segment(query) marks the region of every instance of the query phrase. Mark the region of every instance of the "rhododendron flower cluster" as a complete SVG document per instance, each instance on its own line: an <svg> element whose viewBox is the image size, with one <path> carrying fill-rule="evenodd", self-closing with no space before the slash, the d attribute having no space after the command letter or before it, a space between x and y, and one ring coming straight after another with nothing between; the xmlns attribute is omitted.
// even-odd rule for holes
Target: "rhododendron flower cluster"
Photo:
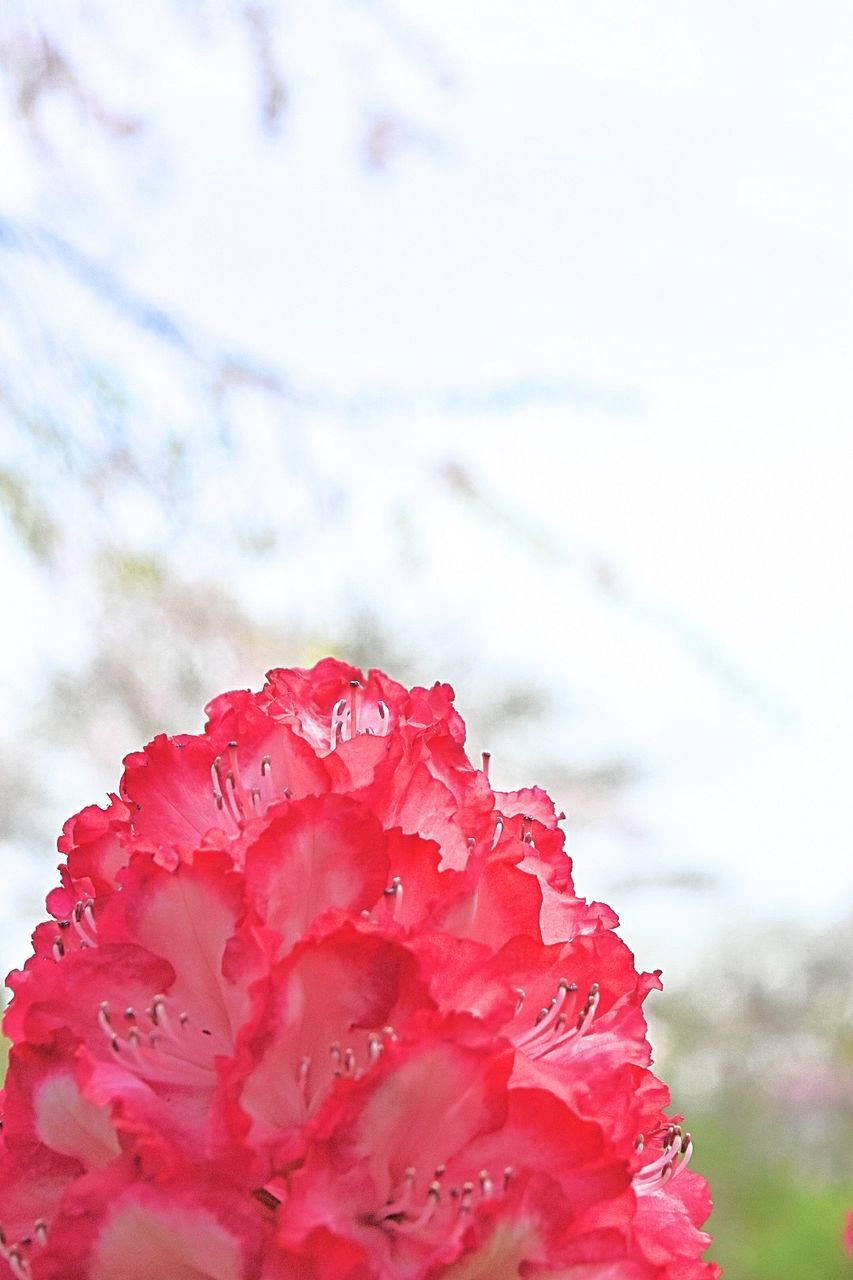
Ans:
<svg viewBox="0 0 853 1280"><path fill-rule="evenodd" d="M238 691L213 700L203 734L158 738L126 760L119 793L68 821L60 841L63 863L24 969L13 973L4 1030L12 1043L4 1095L0 1179L0 1275L7 1280L367 1280L708 1280L720 1272L700 1257L709 1240L700 1228L710 1208L706 1183L687 1167L692 1145L651 1066L642 1003L659 976L637 971L609 907L577 897L555 807L541 789L499 792L464 752L464 726L447 685L410 689L328 658L310 670L273 670L260 694Z"/></svg>

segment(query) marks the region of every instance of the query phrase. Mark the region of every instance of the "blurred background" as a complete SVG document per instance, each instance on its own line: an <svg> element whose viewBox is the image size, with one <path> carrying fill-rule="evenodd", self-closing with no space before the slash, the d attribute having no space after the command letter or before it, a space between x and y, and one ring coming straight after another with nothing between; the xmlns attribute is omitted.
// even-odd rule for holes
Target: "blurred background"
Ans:
<svg viewBox="0 0 853 1280"><path fill-rule="evenodd" d="M641 967L663 967L666 990L650 1007L657 1060L697 1140L696 1166L713 1181L715 1257L734 1280L830 1280L853 1274L839 1244L846 1205L853 1204L853 1074L850 816L853 582L849 571L853 177L851 154L853 11L840 0L659 0L654 3L479 0L161 0L130 7L103 0L4 0L0 12L0 683L0 969L21 963L56 866L55 838L65 817L117 786L122 756L158 731L197 731L206 699L226 688L259 685L271 665L307 665L329 651L411 682L452 681L476 751L490 748L498 784L543 783L566 811L578 891L613 903Z"/></svg>

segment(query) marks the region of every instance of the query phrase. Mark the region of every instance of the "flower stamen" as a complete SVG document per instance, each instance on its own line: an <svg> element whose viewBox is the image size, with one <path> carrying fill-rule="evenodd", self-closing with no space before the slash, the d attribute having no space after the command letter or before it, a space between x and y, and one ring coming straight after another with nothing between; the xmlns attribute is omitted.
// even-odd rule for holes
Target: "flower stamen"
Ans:
<svg viewBox="0 0 853 1280"><path fill-rule="evenodd" d="M348 741L360 733L376 736L387 736L391 729L390 712L384 701L380 699L374 705L359 696L358 692L362 687L358 680L351 680L349 684L349 693L339 698L332 708L329 741L331 750L335 749L340 742Z"/></svg>
<svg viewBox="0 0 853 1280"><path fill-rule="evenodd" d="M97 927L94 917L91 899L84 902L79 900L75 905L71 914L70 923L74 931L79 936L81 948L92 948L97 946ZM60 954L64 954L64 945L60 950Z"/></svg>
<svg viewBox="0 0 853 1280"><path fill-rule="evenodd" d="M241 823L241 815L235 804L232 773L223 774L222 761L221 756L216 756L211 766L211 778L213 790L213 796L218 810L226 815L239 831ZM231 783L229 787L229 777Z"/></svg>
<svg viewBox="0 0 853 1280"><path fill-rule="evenodd" d="M633 1186L636 1194L640 1195L659 1190L667 1182L682 1172L689 1162L693 1151L692 1136L688 1133L683 1134L680 1125L674 1125L664 1135L662 1151L657 1157L645 1165L634 1175ZM641 1134L635 1145L639 1151L643 1149L644 1138Z"/></svg>
<svg viewBox="0 0 853 1280"><path fill-rule="evenodd" d="M199 1082L208 1080L213 1067L208 1038L210 1034L205 1028L195 1028L198 1037L191 1036L190 1016L183 1011L174 1019L167 1009L168 997L158 993L145 1013L152 1029L147 1032L144 1023L141 1027L134 1008L128 1006L121 1015L128 1026L124 1033L118 1032L108 1001L101 1001L96 1019L115 1056L127 1067L150 1081L164 1083L189 1082L194 1072L200 1073Z"/></svg>
<svg viewBox="0 0 853 1280"><path fill-rule="evenodd" d="M402 904L403 894L403 885L400 876L394 876L390 884L383 890L383 894L390 907L390 915L393 920L396 916L398 909Z"/></svg>
<svg viewBox="0 0 853 1280"><path fill-rule="evenodd" d="M586 1001L573 1026L565 1029L569 1020L568 1009L564 1007L568 995L578 990L576 984L561 980L557 993L548 1007L540 1010L535 1025L519 1039L514 1042L516 1047L532 1058L542 1058L552 1054L572 1041L586 1035L593 1021L600 1001L599 983L592 983Z"/></svg>
<svg viewBox="0 0 853 1280"><path fill-rule="evenodd" d="M517 1048L523 1049L541 1039L557 1020L568 994L577 991L577 986L563 978L559 982L556 995L552 999L548 1007L540 1009L533 1028L515 1042Z"/></svg>
<svg viewBox="0 0 853 1280"><path fill-rule="evenodd" d="M412 1198L416 1177L416 1168L408 1167L405 1171L402 1185L393 1192L384 1209L382 1215L383 1219L392 1218L405 1212Z"/></svg>
<svg viewBox="0 0 853 1280"><path fill-rule="evenodd" d="M40 1248L45 1246L48 1231L47 1223L42 1217L33 1222L32 1234L24 1236L13 1243L9 1242L3 1228L0 1226L0 1258L5 1261L15 1280L31 1280L31 1263L26 1254L34 1246Z"/></svg>
<svg viewBox="0 0 853 1280"><path fill-rule="evenodd" d="M410 1220L404 1220L397 1225L397 1230L413 1233L428 1225L432 1219L441 1200L441 1190L439 1181L433 1181L428 1188L426 1200L418 1216Z"/></svg>
<svg viewBox="0 0 853 1280"><path fill-rule="evenodd" d="M31 1267L28 1259L22 1256L19 1246L15 1245L5 1253L6 1262L9 1268L16 1280L31 1280Z"/></svg>

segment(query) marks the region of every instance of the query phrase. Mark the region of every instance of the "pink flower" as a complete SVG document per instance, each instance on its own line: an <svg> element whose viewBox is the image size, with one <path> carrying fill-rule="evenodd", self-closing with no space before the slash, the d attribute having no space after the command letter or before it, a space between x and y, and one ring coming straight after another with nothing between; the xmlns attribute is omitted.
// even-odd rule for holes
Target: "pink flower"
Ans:
<svg viewBox="0 0 853 1280"><path fill-rule="evenodd" d="M59 842L64 861L29 961L8 979L14 994L4 1025L11 1042L0 1159L0 1276L34 1280L440 1280L511 1280L709 1280L720 1272L700 1257L710 1238L699 1229L710 1208L705 1181L686 1169L691 1140L667 1114L668 1092L652 1073L642 1003L659 975L637 972L608 907L577 898L555 808L540 789L497 793L464 751L464 728L448 686L407 690L384 675L326 659L311 670L273 671L260 694L239 691L215 699L204 734L158 739L127 759L119 795L70 819Z"/></svg>

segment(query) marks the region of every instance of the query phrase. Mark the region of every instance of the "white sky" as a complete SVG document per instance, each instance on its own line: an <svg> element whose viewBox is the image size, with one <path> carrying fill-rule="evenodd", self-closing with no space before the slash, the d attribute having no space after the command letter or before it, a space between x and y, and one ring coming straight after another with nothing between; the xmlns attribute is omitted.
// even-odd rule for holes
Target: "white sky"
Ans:
<svg viewBox="0 0 853 1280"><path fill-rule="evenodd" d="M634 837L580 831L573 845L580 888L609 898L643 864L721 874L722 889L708 900L651 893L614 901L644 964L678 962L685 932L703 939L723 915L771 912L807 919L832 915L849 892L851 654L850 496L851 320L851 8L828 0L709 0L705 3L453 2L283 6L280 47L293 94L282 138L257 135L257 89L247 50L228 26L201 45L160 0L141 13L106 5L98 33L67 17L66 41L106 99L155 113L142 140L105 150L57 103L44 122L66 159L62 181L46 177L0 115L0 213L38 220L107 262L133 287L232 347L257 354L304 385L412 397L419 407L372 423L388 444L381 463L363 454L355 427L317 420L312 443L330 477L353 490L348 536L283 566L277 592L247 579L246 591L260 612L283 617L289 609L332 629L342 597L379 600L398 635L422 644L426 679L476 659L488 680L523 671L543 676L568 714L553 749L581 762L604 750L637 759L641 773L626 802ZM395 103L429 142L401 153L387 173L366 172L357 149L366 112ZM465 465L510 525L476 521L426 479L448 459ZM575 389L560 403L453 413L447 398L525 383ZM55 618L43 594L38 609L6 630L5 678L13 689ZM410 512L422 567L409 581L385 547L390 509ZM428 40L414 61L378 31L372 14L385 12ZM614 606L588 583L591 558L614 566L625 600ZM252 479L271 509L282 499L259 451ZM0 935L0 969L21 955L22 921ZM541 537L548 551L536 564L512 530ZM247 456L263 426L247 418ZM697 646L727 665L716 674Z"/></svg>

